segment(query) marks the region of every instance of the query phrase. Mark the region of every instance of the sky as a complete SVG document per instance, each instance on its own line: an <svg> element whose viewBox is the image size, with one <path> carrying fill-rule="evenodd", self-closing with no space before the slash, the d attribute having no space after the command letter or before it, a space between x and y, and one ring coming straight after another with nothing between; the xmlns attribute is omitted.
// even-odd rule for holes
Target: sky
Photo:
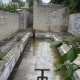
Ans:
<svg viewBox="0 0 80 80"><path fill-rule="evenodd" d="M52 0L42 0L43 3L48 3Z"/></svg>
<svg viewBox="0 0 80 80"><path fill-rule="evenodd" d="M42 0L43 3L49 3L51 1L49 0ZM5 3L8 3L9 0L2 0L4 4ZM22 0L24 1L26 0Z"/></svg>
<svg viewBox="0 0 80 80"><path fill-rule="evenodd" d="M24 1L26 0L22 0Z"/></svg>
<svg viewBox="0 0 80 80"><path fill-rule="evenodd" d="M2 0L3 3L8 3L8 0Z"/></svg>
<svg viewBox="0 0 80 80"><path fill-rule="evenodd" d="M9 3L7 2L11 0L2 0L3 3ZM24 1L26 0L22 0Z"/></svg>

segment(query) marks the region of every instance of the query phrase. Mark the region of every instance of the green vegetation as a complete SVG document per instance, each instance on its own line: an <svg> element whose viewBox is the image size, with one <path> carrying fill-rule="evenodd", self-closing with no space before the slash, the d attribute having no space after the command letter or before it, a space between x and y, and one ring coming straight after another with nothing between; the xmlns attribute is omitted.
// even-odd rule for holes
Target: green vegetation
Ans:
<svg viewBox="0 0 80 80"><path fill-rule="evenodd" d="M60 70L65 66L69 67L68 68L65 72L66 77L71 77L72 76L74 71L78 69L80 69L80 66L77 65L72 62L77 58L77 54L80 54L80 46L79 48L80 43L79 45L80 39L80 35L79 37L69 38L66 39L62 41L55 41L51 43L51 46L56 47L56 48L59 47L64 43L66 43L68 46L72 44L72 48L66 53L62 56L61 57L60 61L60 65L57 67L55 71L59 71Z"/></svg>
<svg viewBox="0 0 80 80"><path fill-rule="evenodd" d="M32 12L33 12L33 0L30 0L29 3L29 11Z"/></svg>
<svg viewBox="0 0 80 80"><path fill-rule="evenodd" d="M70 11L70 13L73 13L80 12L80 0L51 0L51 3L58 4L62 4L66 6L68 6L68 7Z"/></svg>
<svg viewBox="0 0 80 80"><path fill-rule="evenodd" d="M17 8L17 6L16 5L11 3L7 4L4 4L0 2L0 9L7 11L11 11L15 12Z"/></svg>
<svg viewBox="0 0 80 80"><path fill-rule="evenodd" d="M25 2L21 1L23 0L18 0L19 6L20 7L21 7L25 6Z"/></svg>
<svg viewBox="0 0 80 80"><path fill-rule="evenodd" d="M21 36L18 36L17 38L17 42L21 41Z"/></svg>
<svg viewBox="0 0 80 80"><path fill-rule="evenodd" d="M0 60L2 60L4 56L3 54L0 54Z"/></svg>
<svg viewBox="0 0 80 80"><path fill-rule="evenodd" d="M0 60L2 60L4 56L2 51L1 50L0 48Z"/></svg>
<svg viewBox="0 0 80 80"><path fill-rule="evenodd" d="M51 0L51 3L58 4L62 4L64 0Z"/></svg>

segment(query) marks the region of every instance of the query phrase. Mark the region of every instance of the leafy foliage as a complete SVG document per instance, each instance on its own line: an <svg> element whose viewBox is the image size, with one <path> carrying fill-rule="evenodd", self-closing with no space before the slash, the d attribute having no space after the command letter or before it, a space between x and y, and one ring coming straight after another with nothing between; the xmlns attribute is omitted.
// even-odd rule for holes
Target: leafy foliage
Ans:
<svg viewBox="0 0 80 80"><path fill-rule="evenodd" d="M61 55L60 63L63 64L66 60L67 62L67 54L65 53L62 57Z"/></svg>
<svg viewBox="0 0 80 80"><path fill-rule="evenodd" d="M77 42L78 44L79 40L77 36L78 42L75 41L77 41L75 36L75 38L74 38L68 38L62 41L63 42L59 41L55 41L51 43L51 46L55 47L59 47L64 43L68 44L69 45L71 43L73 43L72 48L66 53L62 56L61 57L60 61L60 65L57 67L55 71L57 71L61 70L64 66L68 66L68 68L65 73L66 77L70 77L74 74L73 73L75 70L80 68L79 66L72 63L77 57L77 54L80 54L80 47L79 49Z"/></svg>
<svg viewBox="0 0 80 80"><path fill-rule="evenodd" d="M51 3L58 4L65 4L63 5L68 6L69 9L71 13L73 13L80 12L80 0L51 0Z"/></svg>
<svg viewBox="0 0 80 80"><path fill-rule="evenodd" d="M67 53L67 59L71 61L74 61L76 59L77 55L77 54L74 49L74 47L72 47Z"/></svg>
<svg viewBox="0 0 80 80"><path fill-rule="evenodd" d="M55 41L51 43L51 46L56 47L60 47L62 45L62 41Z"/></svg>
<svg viewBox="0 0 80 80"><path fill-rule="evenodd" d="M0 54L0 60L2 60L4 56L3 54Z"/></svg>
<svg viewBox="0 0 80 80"><path fill-rule="evenodd" d="M74 42L74 38L68 38L63 41L67 44L68 44L72 42L73 40Z"/></svg>
<svg viewBox="0 0 80 80"><path fill-rule="evenodd" d="M63 4L61 3L65 0L51 0L51 3L59 4Z"/></svg>
<svg viewBox="0 0 80 80"><path fill-rule="evenodd" d="M0 9L8 11L12 11L15 12L17 8L17 6L16 5L11 3L7 4L4 4L0 2Z"/></svg>
<svg viewBox="0 0 80 80"><path fill-rule="evenodd" d="M0 48L0 60L2 60L4 56L4 54L1 50Z"/></svg>
<svg viewBox="0 0 80 80"><path fill-rule="evenodd" d="M25 2L21 1L23 0L18 0L19 6L20 7L21 7L25 6Z"/></svg>
<svg viewBox="0 0 80 80"><path fill-rule="evenodd" d="M63 65L61 63L56 69L55 71L58 71L62 69L63 67Z"/></svg>
<svg viewBox="0 0 80 80"><path fill-rule="evenodd" d="M17 42L21 41L21 36L18 36L17 38Z"/></svg>
<svg viewBox="0 0 80 80"><path fill-rule="evenodd" d="M65 75L68 77L71 77L73 73L73 67L74 66L70 65L66 72L65 71Z"/></svg>
<svg viewBox="0 0 80 80"><path fill-rule="evenodd" d="M74 64L70 64L68 69L67 69L65 73L66 77L70 77L74 74L72 73L79 68L80 68L80 67Z"/></svg>
<svg viewBox="0 0 80 80"><path fill-rule="evenodd" d="M33 0L30 0L29 5L29 11L33 12Z"/></svg>

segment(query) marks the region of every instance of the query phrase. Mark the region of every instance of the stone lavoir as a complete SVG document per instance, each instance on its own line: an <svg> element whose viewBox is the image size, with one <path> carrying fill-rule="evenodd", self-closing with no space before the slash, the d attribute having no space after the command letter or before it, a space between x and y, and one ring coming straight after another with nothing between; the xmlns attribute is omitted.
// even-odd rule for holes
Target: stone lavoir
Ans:
<svg viewBox="0 0 80 80"><path fill-rule="evenodd" d="M50 47L50 44L52 40L56 40L61 39L60 36L56 35L57 34L47 33L36 33L35 37L37 37L37 39L30 41L31 36L32 38L32 33L30 32L26 34L21 40L21 41L16 44L7 54L3 59L2 62L3 60L3 64L4 65L0 66L0 80L7 80L9 76L9 80L17 80L19 79L24 80L28 79L26 80L31 80L35 79L36 80L38 76L41 76L41 71L35 71L35 69L49 69L48 71L44 71L44 76L49 78L47 79L50 80L48 79L53 80L53 79L56 80L56 79L61 80L70 80L72 79L67 79L64 75L64 73L65 69L64 69L60 72L57 73L54 71L59 62L60 56L61 53L65 54L64 53L66 49L65 48L69 49L68 48L68 46L67 45L63 45L63 46L59 48L59 52L58 53L57 49L53 48ZM78 80L77 74L75 71L74 75L75 73L76 75L73 76L72 80ZM15 77L14 75L10 76L10 75L13 69L14 73L13 74L15 73ZM15 64L16 64L19 59L19 64L16 68ZM28 42L28 46L27 44ZM26 46L26 48L24 47ZM25 48L25 50L23 49ZM59 53L60 51L60 55ZM20 56L21 54L21 58ZM14 67L15 65L15 69ZM41 39L38 39L39 38ZM43 38L45 39L42 39ZM23 51L24 50L24 53Z"/></svg>
<svg viewBox="0 0 80 80"><path fill-rule="evenodd" d="M8 80L71 80L70 78L66 78L64 74L64 71L67 69L65 68L59 72L57 74L55 71L56 66L59 64L60 59L60 55L57 49L50 47L50 43L52 42L52 39L45 39L37 38L34 40L35 39L30 39L27 46L26 47L20 58L21 59L19 59L17 64L13 70L13 71Z"/></svg>

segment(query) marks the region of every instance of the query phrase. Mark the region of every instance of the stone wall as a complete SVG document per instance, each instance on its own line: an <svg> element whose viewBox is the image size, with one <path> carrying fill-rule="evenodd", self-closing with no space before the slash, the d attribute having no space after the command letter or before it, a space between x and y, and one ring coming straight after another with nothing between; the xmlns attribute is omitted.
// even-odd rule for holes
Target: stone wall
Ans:
<svg viewBox="0 0 80 80"><path fill-rule="evenodd" d="M33 25L33 13L30 13L29 18L29 26L32 25Z"/></svg>
<svg viewBox="0 0 80 80"><path fill-rule="evenodd" d="M80 34L80 13L76 14L71 14L69 17L69 23L68 28L68 32L74 35L76 35Z"/></svg>
<svg viewBox="0 0 80 80"><path fill-rule="evenodd" d="M36 1L38 0L34 0L34 8L33 23L33 28L37 30L44 31L48 31L59 32L63 29L65 29L65 26L67 31L68 22L69 12L67 8L62 5L48 4L41 4Z"/></svg>
<svg viewBox="0 0 80 80"><path fill-rule="evenodd" d="M21 41L16 44L4 57L3 60L0 61L0 80L8 80L8 78L10 75L15 65L19 58L25 47L28 42L28 41L32 35L33 34L29 32L29 33L26 34L21 40Z"/></svg>
<svg viewBox="0 0 80 80"><path fill-rule="evenodd" d="M21 29L25 29L26 30L29 26L33 24L33 13L31 13L25 9L24 9L20 11L19 12L20 16L19 14L20 18L19 17L20 20L20 24L19 22L20 28Z"/></svg>
<svg viewBox="0 0 80 80"><path fill-rule="evenodd" d="M2 40L8 37L12 34L18 31L19 29L19 14L17 13L11 13L3 11L0 11L0 40Z"/></svg>

